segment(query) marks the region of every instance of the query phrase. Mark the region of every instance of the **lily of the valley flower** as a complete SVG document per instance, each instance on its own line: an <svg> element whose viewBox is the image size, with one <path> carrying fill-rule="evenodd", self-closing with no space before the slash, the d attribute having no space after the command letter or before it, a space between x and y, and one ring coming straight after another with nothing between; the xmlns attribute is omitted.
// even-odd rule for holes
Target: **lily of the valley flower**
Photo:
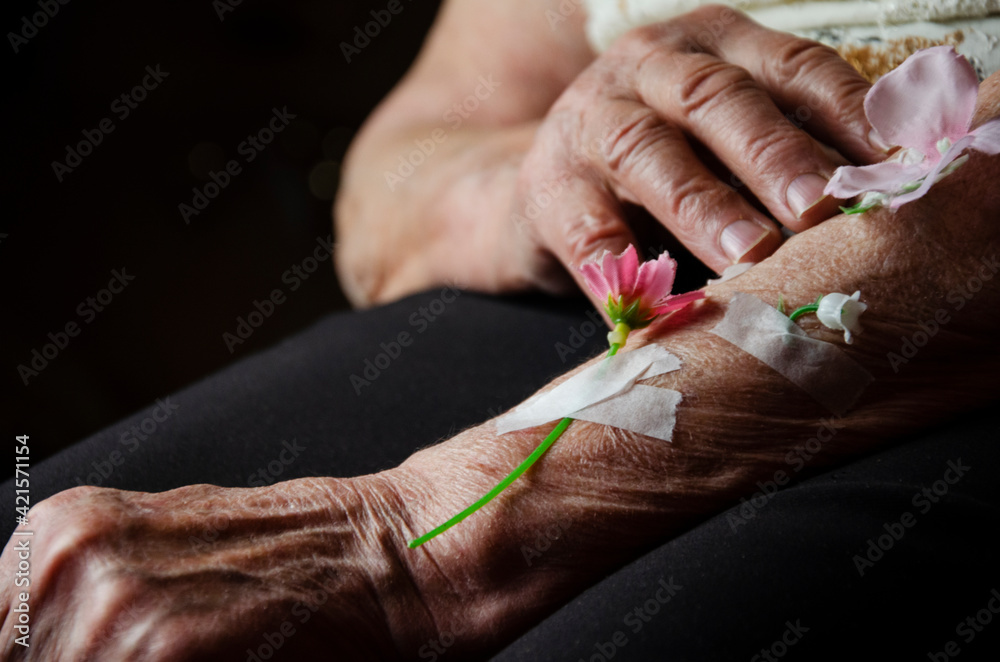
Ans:
<svg viewBox="0 0 1000 662"><path fill-rule="evenodd" d="M856 291L852 296L840 293L830 293L820 299L816 312L817 317L821 323L833 330L843 330L845 334L844 338L846 343L853 343L852 334L859 334L863 331L859 321L859 316L867 310L867 304L860 302L860 291Z"/></svg>
<svg viewBox="0 0 1000 662"><path fill-rule="evenodd" d="M697 291L679 295L671 295L677 266L676 262L665 252L656 259L639 264L636 249L630 244L618 257L606 250L598 260L583 264L580 269L590 290L598 297L607 299L606 309L612 322L617 326L609 336L609 343L623 346L629 331L646 327L658 316L683 307L705 296L703 292Z"/></svg>
<svg viewBox="0 0 1000 662"><path fill-rule="evenodd" d="M1000 120L990 121L970 132L978 94L978 78L972 66L950 46L940 46L917 51L896 69L879 79L866 95L864 106L869 122L884 143L902 148L883 163L859 167L849 166L838 168L823 192L838 198L848 198L864 193L862 200L853 207L843 209L849 213L858 213L883 203L895 208L924 196L933 184L962 165L968 157L959 155L969 148L989 154L1000 154Z"/></svg>

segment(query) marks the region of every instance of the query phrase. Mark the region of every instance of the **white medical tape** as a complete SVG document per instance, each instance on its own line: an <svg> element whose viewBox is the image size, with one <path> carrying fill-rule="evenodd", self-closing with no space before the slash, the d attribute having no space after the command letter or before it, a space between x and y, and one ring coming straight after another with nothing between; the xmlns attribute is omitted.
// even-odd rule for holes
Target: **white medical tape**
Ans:
<svg viewBox="0 0 1000 662"><path fill-rule="evenodd" d="M763 362L799 387L832 412L842 414L850 408L872 380L873 376L833 344L809 337L804 330L775 308L746 293L735 293L724 318L711 332L735 345Z"/></svg>
<svg viewBox="0 0 1000 662"><path fill-rule="evenodd" d="M713 279L709 279L706 284L709 285L715 285L723 283L733 279L745 273L756 264L754 263L739 263L727 266L720 275L719 278Z"/></svg>
<svg viewBox="0 0 1000 662"><path fill-rule="evenodd" d="M645 434L670 441L674 423L676 405L682 397L677 391L635 384L640 380L680 369L680 360L658 345L651 345L620 353L588 368L547 392L537 394L495 421L499 434L532 427L566 417L578 418Z"/></svg>
<svg viewBox="0 0 1000 662"><path fill-rule="evenodd" d="M641 384L634 384L629 390L615 397L585 408L572 414L573 418L606 425L635 432L666 441L671 441L676 419L676 408L682 399L682 394L678 391Z"/></svg>

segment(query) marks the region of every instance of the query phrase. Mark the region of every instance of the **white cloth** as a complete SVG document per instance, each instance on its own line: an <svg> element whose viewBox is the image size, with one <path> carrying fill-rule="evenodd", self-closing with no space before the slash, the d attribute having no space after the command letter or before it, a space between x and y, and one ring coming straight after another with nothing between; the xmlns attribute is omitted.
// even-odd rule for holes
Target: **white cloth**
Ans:
<svg viewBox="0 0 1000 662"><path fill-rule="evenodd" d="M971 60L981 77L1000 70L1000 50L997 45L1000 34L1000 0L831 0L821 1L799 0L711 0L711 3L727 4L748 14L755 20L770 28L792 32L834 46L845 44L864 44L877 47L905 37L921 37L936 42L959 31L961 35L955 49ZM599 52L604 50L620 36L632 28L673 18L703 5L710 4L710 0L584 0L588 13L587 33L592 46Z"/></svg>

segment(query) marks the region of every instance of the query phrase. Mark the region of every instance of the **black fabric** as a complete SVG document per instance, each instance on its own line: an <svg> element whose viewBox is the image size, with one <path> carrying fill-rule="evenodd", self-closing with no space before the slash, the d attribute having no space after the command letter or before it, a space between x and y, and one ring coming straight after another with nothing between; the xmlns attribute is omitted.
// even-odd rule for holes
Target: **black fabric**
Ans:
<svg viewBox="0 0 1000 662"><path fill-rule="evenodd" d="M71 486L86 484L133 490L161 491L196 482L240 488L312 475L350 476L371 473L397 465L416 449L435 443L515 405L563 371L601 351L606 330L598 329L579 301L556 301L528 298L504 301L443 288L405 299L389 306L363 312L333 314L295 336L156 403L30 469L33 502ZM2 523L7 537L13 529L13 514L5 511ZM293 462L280 463L294 454L285 444L298 448ZM6 482L4 494L13 495L12 482ZM12 508L13 497L3 500L3 509Z"/></svg>
<svg viewBox="0 0 1000 662"><path fill-rule="evenodd" d="M525 660L929 659L946 660L945 645L954 640L962 659L994 659L1000 637L1000 615L988 611L992 590L1000 588L994 537L1000 517L998 425L983 411L885 452L778 492L743 525L733 524L740 508L710 520L621 569L577 598L495 658L500 661ZM312 475L355 476L395 466L414 451L511 407L567 368L603 351L605 331L583 301L489 298L442 288L367 312L331 315L304 332L157 403L30 469L33 501L80 483L154 492L200 481L225 486L251 486ZM854 558L907 511L916 522L860 577ZM970 467L926 513L912 502L914 494L944 478L950 462ZM13 484L3 484L2 521L8 537L13 527ZM960 621L986 608L990 624L960 627Z"/></svg>
<svg viewBox="0 0 1000 662"><path fill-rule="evenodd" d="M651 552L597 584L494 658L495 662L711 660L950 660L944 649L952 641L961 660L1000 660L1000 557L997 547L1000 501L998 426L988 410L966 420L939 428L892 449L778 492L766 502L742 503ZM927 487L936 503L922 494Z"/></svg>

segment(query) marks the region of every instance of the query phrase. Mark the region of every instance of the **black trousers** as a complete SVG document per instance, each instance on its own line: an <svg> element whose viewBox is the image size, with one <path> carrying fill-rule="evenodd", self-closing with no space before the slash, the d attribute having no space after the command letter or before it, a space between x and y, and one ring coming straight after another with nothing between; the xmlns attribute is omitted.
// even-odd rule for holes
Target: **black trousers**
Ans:
<svg viewBox="0 0 1000 662"><path fill-rule="evenodd" d="M537 661L796 659L903 660L1000 659L1000 571L997 547L1000 501L998 425L991 410L983 410L820 476L800 482L769 496L754 495L613 573L528 632L495 659ZM606 348L605 330L583 301L559 302L535 298L497 299L445 289L428 292L373 311L331 315L307 330L159 402L31 468L33 502L80 483L154 492L202 481L224 486L252 486L312 475L348 476L374 472L396 465L413 452L513 406L555 376ZM8 480L0 500L6 537L13 529L13 484ZM423 659L448 658L446 647L424 650Z"/></svg>

